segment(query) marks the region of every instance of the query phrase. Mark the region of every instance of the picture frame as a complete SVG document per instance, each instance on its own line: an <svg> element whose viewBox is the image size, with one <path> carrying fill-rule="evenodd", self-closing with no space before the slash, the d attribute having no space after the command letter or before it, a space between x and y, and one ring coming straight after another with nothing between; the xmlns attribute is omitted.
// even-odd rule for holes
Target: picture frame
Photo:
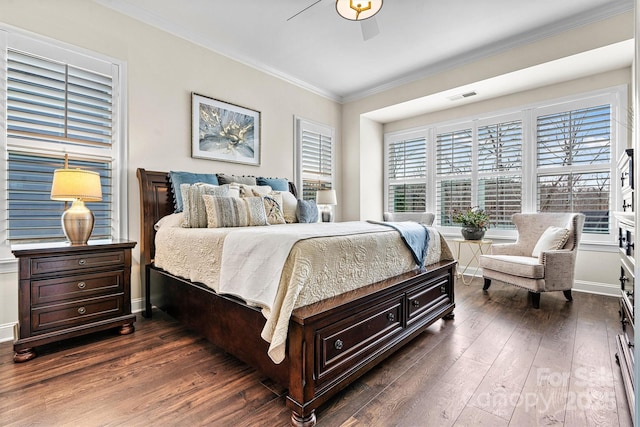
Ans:
<svg viewBox="0 0 640 427"><path fill-rule="evenodd" d="M258 111L194 93L192 93L192 158L199 158L260 166L261 136L261 113Z"/></svg>

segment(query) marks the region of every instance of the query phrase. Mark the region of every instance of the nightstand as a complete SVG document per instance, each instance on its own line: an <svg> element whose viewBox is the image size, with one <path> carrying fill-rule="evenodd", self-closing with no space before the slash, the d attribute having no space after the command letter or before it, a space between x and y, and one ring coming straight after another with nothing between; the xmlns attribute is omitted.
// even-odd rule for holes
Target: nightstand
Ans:
<svg viewBox="0 0 640 427"><path fill-rule="evenodd" d="M98 331L115 328L123 335L134 332L135 315L131 313L130 279L131 275L131 250L137 242L125 240L96 240L84 245L73 246L68 243L52 243L12 245L11 249L19 262L19 318L14 345L14 362L25 362L37 356L33 347Z"/></svg>

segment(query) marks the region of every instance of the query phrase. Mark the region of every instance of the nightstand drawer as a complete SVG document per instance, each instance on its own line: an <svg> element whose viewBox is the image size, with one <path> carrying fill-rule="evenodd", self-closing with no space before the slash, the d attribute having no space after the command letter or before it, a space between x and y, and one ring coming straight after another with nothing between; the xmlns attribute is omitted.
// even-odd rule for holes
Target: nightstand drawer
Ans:
<svg viewBox="0 0 640 427"><path fill-rule="evenodd" d="M124 314L124 307L123 294L87 299L70 303L54 305L32 309L31 316L31 320L32 332L38 332L49 331L71 327L78 325L84 325L88 323Z"/></svg>
<svg viewBox="0 0 640 427"><path fill-rule="evenodd" d="M121 250L115 251L105 251L89 253L68 255L31 258L31 275L41 275L53 273L60 273L94 268L111 267L124 265L125 259L125 252Z"/></svg>
<svg viewBox="0 0 640 427"><path fill-rule="evenodd" d="M116 270L90 274L77 275L73 276L32 281L31 286L31 305L38 305L61 301L67 301L95 296L114 294L123 292L124 270Z"/></svg>

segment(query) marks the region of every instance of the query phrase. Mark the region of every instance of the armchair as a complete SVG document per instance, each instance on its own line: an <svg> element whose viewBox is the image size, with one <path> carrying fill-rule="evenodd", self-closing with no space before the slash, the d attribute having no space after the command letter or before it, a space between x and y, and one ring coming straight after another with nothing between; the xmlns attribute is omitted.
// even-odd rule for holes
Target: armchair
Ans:
<svg viewBox="0 0 640 427"><path fill-rule="evenodd" d="M562 291L567 301L572 301L571 289L574 282L576 254L585 219L585 214L567 213L538 213L534 214L513 214L512 219L518 231L516 243L504 244L495 244L491 247L490 254L482 255L480 259L484 280L483 291L487 291L491 284L491 280L497 280L527 289L531 297L533 308L539 308L541 292Z"/></svg>
<svg viewBox="0 0 640 427"><path fill-rule="evenodd" d="M384 212L383 217L384 221L413 221L421 223L428 226L432 225L434 221L435 215L432 213L428 213L424 212L420 213L410 212Z"/></svg>

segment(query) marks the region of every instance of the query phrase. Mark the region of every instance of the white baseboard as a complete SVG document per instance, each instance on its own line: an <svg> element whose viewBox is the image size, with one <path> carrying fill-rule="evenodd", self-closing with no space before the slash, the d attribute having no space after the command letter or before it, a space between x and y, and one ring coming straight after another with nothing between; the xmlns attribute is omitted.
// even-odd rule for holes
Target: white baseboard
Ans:
<svg viewBox="0 0 640 427"><path fill-rule="evenodd" d="M574 284L573 290L581 292L596 294L607 296L620 297L621 295L621 289L619 285L615 285L603 283L582 281L576 281Z"/></svg>
<svg viewBox="0 0 640 427"><path fill-rule="evenodd" d="M144 299L142 298L138 298L136 299L132 299L131 304L132 313L138 313L143 311L144 309Z"/></svg>
<svg viewBox="0 0 640 427"><path fill-rule="evenodd" d="M0 325L0 342L13 341L14 339L14 329L17 322L16 323L12 323L4 324Z"/></svg>

